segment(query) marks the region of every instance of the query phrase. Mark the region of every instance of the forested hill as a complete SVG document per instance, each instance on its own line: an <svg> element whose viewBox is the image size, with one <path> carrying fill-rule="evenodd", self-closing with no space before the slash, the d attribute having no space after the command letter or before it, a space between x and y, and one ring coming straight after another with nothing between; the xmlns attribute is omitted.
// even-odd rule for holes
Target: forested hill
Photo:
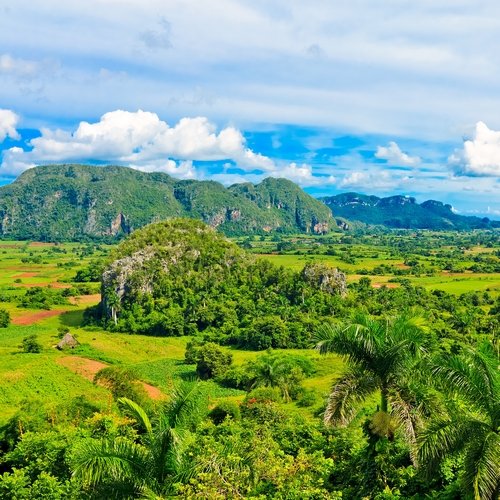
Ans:
<svg viewBox="0 0 500 500"><path fill-rule="evenodd" d="M147 173L120 166L49 165L36 167L26 171L12 184L0 187L0 236L16 239L30 239L42 241L63 241L101 239L116 239L151 222L181 216L198 219L228 234L262 233L278 229L283 232L320 233L328 231L334 223L331 212L324 204L313 198L289 180L268 178L256 185L240 184L227 188L214 181L177 180L164 173Z"/></svg>
<svg viewBox="0 0 500 500"><path fill-rule="evenodd" d="M335 216L358 221L372 225L382 225L394 228L423 229L444 230L453 229L462 230L496 228L500 228L500 221L492 221L487 218L482 218L471 216L462 216L453 212L451 206L438 201L430 200L418 204L414 197L394 196L383 198L355 193L344 193L335 196L327 197L320 199L331 209Z"/></svg>

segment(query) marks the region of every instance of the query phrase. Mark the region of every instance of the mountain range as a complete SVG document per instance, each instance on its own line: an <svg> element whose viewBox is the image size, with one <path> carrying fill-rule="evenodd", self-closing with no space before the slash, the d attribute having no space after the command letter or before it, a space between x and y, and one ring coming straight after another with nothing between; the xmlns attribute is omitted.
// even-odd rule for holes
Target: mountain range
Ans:
<svg viewBox="0 0 500 500"><path fill-rule="evenodd" d="M491 229L500 227L500 221L493 221L485 217L463 216L455 213L451 205L430 199L420 204L416 202L415 198L398 195L382 198L375 196L350 192L328 197L321 198L321 201L327 205L337 217L358 221L371 225L381 225L391 228L414 229L449 230Z"/></svg>
<svg viewBox="0 0 500 500"><path fill-rule="evenodd" d="M178 180L164 173L148 173L121 166L93 166L72 164L39 166L25 171L11 184L0 187L0 235L8 238L50 241L113 240L151 222L173 217L187 217L199 219L229 235L252 233L263 233L275 230L291 233L321 233L329 231L335 224L330 209L289 180L268 178L256 185L248 183L234 185L227 188L214 181Z"/></svg>
<svg viewBox="0 0 500 500"><path fill-rule="evenodd" d="M113 241L149 223L173 217L187 217L201 220L229 235L264 234L273 231L285 233L325 233L339 226L344 229L353 225L342 221L358 221L370 225L382 225L391 228L425 229L442 230L448 229L463 230L500 227L500 221L491 221L486 218L462 216L454 213L451 206L431 200L418 204L414 198L395 196L384 198L353 193L346 193L317 200L291 181L284 179L267 178L258 184L242 183L226 187L214 181L178 180L164 173L157 172L149 173L122 166L97 166L66 164L34 167L21 174L13 183L0 187L0 237L44 241Z"/></svg>

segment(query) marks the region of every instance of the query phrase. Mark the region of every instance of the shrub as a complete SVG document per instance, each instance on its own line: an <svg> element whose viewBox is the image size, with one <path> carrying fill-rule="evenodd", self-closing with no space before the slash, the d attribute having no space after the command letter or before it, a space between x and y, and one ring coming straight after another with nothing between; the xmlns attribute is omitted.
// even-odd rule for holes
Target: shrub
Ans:
<svg viewBox="0 0 500 500"><path fill-rule="evenodd" d="M10 319L10 315L8 311L3 309L0 309L0 328L5 328L9 326L11 318Z"/></svg>
<svg viewBox="0 0 500 500"><path fill-rule="evenodd" d="M232 366L225 371L223 375L217 378L217 382L224 386L237 389L248 390L251 386L254 379L253 375L249 369L247 365L243 366Z"/></svg>
<svg viewBox="0 0 500 500"><path fill-rule="evenodd" d="M232 363L232 354L226 352L216 344L211 342L209 342L198 348L197 355L197 362L196 371L199 377L205 380L211 378L222 376Z"/></svg>
<svg viewBox="0 0 500 500"><path fill-rule="evenodd" d="M317 402L317 397L315 391L312 389L302 389L297 402L297 405L301 407L309 407L314 406Z"/></svg>
<svg viewBox="0 0 500 500"><path fill-rule="evenodd" d="M278 402L282 402L282 397L279 388L275 387L260 387L255 389L248 393L245 399L246 404Z"/></svg>
<svg viewBox="0 0 500 500"><path fill-rule="evenodd" d="M140 404L147 404L148 400L147 394L144 388L138 380L136 376L131 370L127 369L110 366L99 370L94 377L94 383L103 385L110 390L115 399L125 397L134 401Z"/></svg>
<svg viewBox="0 0 500 500"><path fill-rule="evenodd" d="M228 417L232 418L234 420L238 420L241 418L241 414L239 406L235 402L231 401L223 401L210 411L209 416L214 423L214 424L219 425Z"/></svg>
<svg viewBox="0 0 500 500"><path fill-rule="evenodd" d="M39 344L38 339L37 335L33 334L23 338L21 347L24 353L39 353L42 351L42 347L40 343Z"/></svg>

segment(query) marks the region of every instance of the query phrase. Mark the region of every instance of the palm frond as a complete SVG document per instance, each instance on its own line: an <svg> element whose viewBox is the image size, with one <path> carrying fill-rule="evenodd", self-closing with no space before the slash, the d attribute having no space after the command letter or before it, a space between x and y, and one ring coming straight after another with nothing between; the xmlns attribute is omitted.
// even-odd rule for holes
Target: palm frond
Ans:
<svg viewBox="0 0 500 500"><path fill-rule="evenodd" d="M410 453L412 461L414 465L418 465L418 456L416 444L418 432L422 429L425 418L431 416L436 417L443 414L439 399L436 395L417 383L412 383L390 388L389 395L389 399L391 407L391 414L400 425L406 440L410 447Z"/></svg>
<svg viewBox="0 0 500 500"><path fill-rule="evenodd" d="M152 434L152 425L148 415L144 409L139 405L133 401L127 398L119 398L118 402L129 416L133 418L145 429L148 434Z"/></svg>
<svg viewBox="0 0 500 500"><path fill-rule="evenodd" d="M347 373L334 384L333 388L328 400L324 415L324 420L325 424L345 426L349 424L356 415L358 409L358 405L366 399L371 394L377 390L378 386L377 382L370 373L359 367L352 367Z"/></svg>
<svg viewBox="0 0 500 500"><path fill-rule="evenodd" d="M87 484L95 485L110 479L117 481L129 481L137 487L141 486L147 481L150 456L146 448L123 438L118 438L112 441L104 440L100 441L92 440L86 441L80 444L75 453L73 474Z"/></svg>
<svg viewBox="0 0 500 500"><path fill-rule="evenodd" d="M377 364L375 361L379 355L379 348L378 333L376 329L367 329L365 325L361 324L351 324L346 326L335 325L335 326L328 325L321 328L316 336L317 343L316 348L321 354L336 353L346 358L348 362L363 365L370 369L377 370Z"/></svg>
<svg viewBox="0 0 500 500"><path fill-rule="evenodd" d="M199 386L193 383L184 383L175 388L173 395L165 407L165 411L161 417L168 419L169 427L177 427L182 426L197 419L205 408L207 403L206 398L200 391Z"/></svg>
<svg viewBox="0 0 500 500"><path fill-rule="evenodd" d="M465 459L465 472L463 478L464 488L474 491L474 496L476 500L487 500L494 499L500 488L500 437L498 433L492 431L483 436L473 436L467 453Z"/></svg>
<svg viewBox="0 0 500 500"><path fill-rule="evenodd" d="M453 414L453 418L445 417L439 417L435 419L419 433L417 441L419 448L418 453L419 461L423 466L431 467L443 458L448 455L461 450L466 446L471 436L477 436L484 433L488 427L484 422Z"/></svg>
<svg viewBox="0 0 500 500"><path fill-rule="evenodd" d="M499 395L498 372L496 373L492 370L487 360L478 353L466 352L461 354L443 357L436 360L431 368L432 374L437 377L440 383L447 391L460 397L466 400L471 407L481 410L490 415L493 409L492 404L499 399Z"/></svg>

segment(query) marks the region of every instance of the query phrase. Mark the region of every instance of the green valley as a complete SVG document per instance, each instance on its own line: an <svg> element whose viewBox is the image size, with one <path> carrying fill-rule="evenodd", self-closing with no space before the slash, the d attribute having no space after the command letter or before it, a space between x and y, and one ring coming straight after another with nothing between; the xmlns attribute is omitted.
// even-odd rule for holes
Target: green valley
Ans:
<svg viewBox="0 0 500 500"><path fill-rule="evenodd" d="M498 464L494 409L487 401L498 394L498 344L500 309L500 248L495 232L366 232L226 237L196 220L175 219L139 229L118 245L0 241L0 309L9 320L0 331L1 428L0 433L2 468L0 490L2 498L136 498L142 494L161 498L359 498L382 494L384 498L447 498L461 491L478 492L479 498L494 498L495 487L483 472L468 465L469 456L488 445L488 468ZM466 429L471 416L482 419L482 435L456 441L452 448L440 441L438 429L450 420ZM462 377L490 376L491 389L483 388L484 403L453 386L450 376L469 365ZM60 350L54 347L68 333L80 344ZM382 350L374 359L368 339ZM424 464L440 464L430 472Z"/></svg>

